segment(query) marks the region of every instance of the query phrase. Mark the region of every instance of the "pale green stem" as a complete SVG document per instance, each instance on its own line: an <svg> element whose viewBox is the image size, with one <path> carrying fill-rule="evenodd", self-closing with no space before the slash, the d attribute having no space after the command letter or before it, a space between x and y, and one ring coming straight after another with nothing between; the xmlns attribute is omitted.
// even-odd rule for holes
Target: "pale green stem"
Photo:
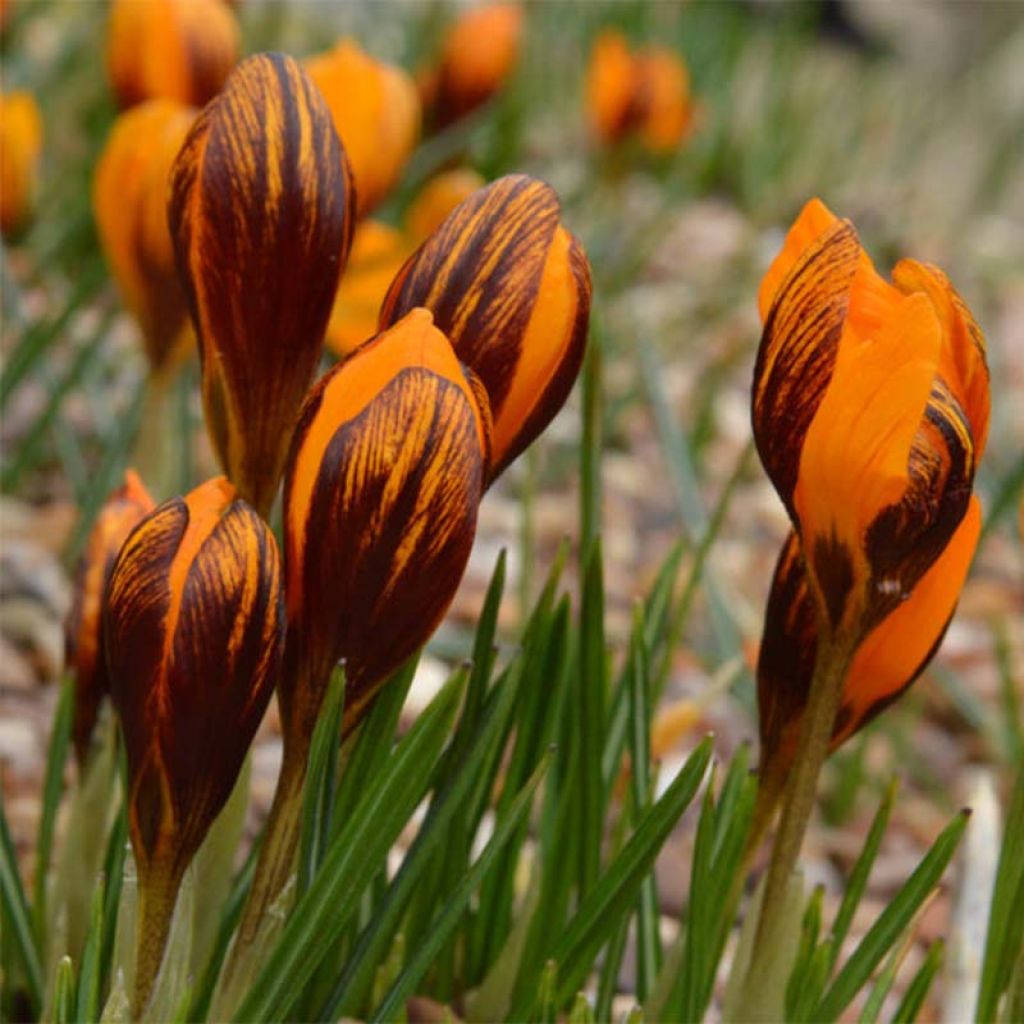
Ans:
<svg viewBox="0 0 1024 1024"><path fill-rule="evenodd" d="M139 876L138 913L136 932L135 972L132 997L132 1020L141 1019L150 998L163 958L170 931L182 873L151 869Z"/></svg>

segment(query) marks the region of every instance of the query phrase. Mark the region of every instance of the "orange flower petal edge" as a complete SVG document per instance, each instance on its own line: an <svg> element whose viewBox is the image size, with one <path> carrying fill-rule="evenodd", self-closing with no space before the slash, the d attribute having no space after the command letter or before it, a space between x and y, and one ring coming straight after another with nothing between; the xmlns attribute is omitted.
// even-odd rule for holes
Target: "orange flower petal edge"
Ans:
<svg viewBox="0 0 1024 1024"><path fill-rule="evenodd" d="M179 268L199 337L205 419L221 463L243 497L265 515L273 503L297 412L316 369L339 275L346 262L354 225L354 192L346 158L322 96L296 61L276 53L247 58L231 75L222 93L201 113L175 163L169 217Z"/></svg>
<svg viewBox="0 0 1024 1024"><path fill-rule="evenodd" d="M560 208L556 194L547 184L524 175L511 175L486 186L461 203L409 260L396 277L381 308L380 326L385 329L416 307L428 308L460 359L478 377L487 393L494 426L490 473L491 481L542 432L566 401L582 362L589 320L591 287L589 265L581 245L560 223Z"/></svg>
<svg viewBox="0 0 1024 1024"><path fill-rule="evenodd" d="M487 456L489 424L454 353L426 310L415 310L390 329L382 332L325 375L311 392L301 414L286 472L284 506L288 632L285 670L279 696L288 752L308 743L332 668L342 658L346 663L345 733L361 720L383 679L426 641L444 615L462 575L472 545Z"/></svg>

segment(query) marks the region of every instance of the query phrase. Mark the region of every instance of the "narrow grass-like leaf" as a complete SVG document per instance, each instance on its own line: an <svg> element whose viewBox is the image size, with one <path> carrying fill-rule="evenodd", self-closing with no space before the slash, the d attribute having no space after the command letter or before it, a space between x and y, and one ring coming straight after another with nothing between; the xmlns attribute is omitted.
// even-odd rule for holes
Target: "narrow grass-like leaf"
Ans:
<svg viewBox="0 0 1024 1024"><path fill-rule="evenodd" d="M1001 718L1005 734L1005 749L1011 763L1024 763L1024 716L1020 692L1020 681L1016 678L1012 662L1013 657L1008 624L1004 621L1000 621L995 624L993 631L994 635L995 659L999 673L1002 710Z"/></svg>
<svg viewBox="0 0 1024 1024"><path fill-rule="evenodd" d="M102 940L100 950L100 962L101 992L110 980L112 962L114 954L118 917L128 839L128 827L124 805L117 812L111 830L103 865L104 893Z"/></svg>
<svg viewBox="0 0 1024 1024"><path fill-rule="evenodd" d="M634 833L594 888L582 902L576 914L550 956L559 964L559 985L560 1003L568 1000L578 989L596 954L620 915L625 914L634 906L641 882L650 870L662 845L695 795L706 771L711 752L711 738L707 737L694 751L664 794L639 821ZM530 996L521 992L517 996L511 1017L520 1020L529 1012Z"/></svg>
<svg viewBox="0 0 1024 1024"><path fill-rule="evenodd" d="M858 1020L858 1024L875 1024L879 1019L884 1001L891 990L899 970L913 942L913 926L907 929L902 939L890 952L867 997Z"/></svg>
<svg viewBox="0 0 1024 1024"><path fill-rule="evenodd" d="M458 922L470 897L493 864L501 848L519 829L528 817L534 794L550 763L550 756L545 756L538 765L533 775L520 790L503 820L497 824L494 834L432 923L429 933L416 949L384 999L371 1016L371 1021L387 1021L395 1019L400 1006L413 991L430 966L436 953L446 941Z"/></svg>
<svg viewBox="0 0 1024 1024"><path fill-rule="evenodd" d="M977 1021L995 1020L1000 999L1010 984L1015 964L1024 954L1024 759L1018 763L1016 779L1006 822L993 892L976 1015Z"/></svg>
<svg viewBox="0 0 1024 1024"><path fill-rule="evenodd" d="M807 979L818 945L818 938L821 924L824 887L820 885L815 887L807 906L802 923L801 935L794 967L787 985L785 1002L787 1019L793 1020L802 1019L800 1009L808 990ZM817 997L812 1004L817 1002Z"/></svg>
<svg viewBox="0 0 1024 1024"><path fill-rule="evenodd" d="M908 925L938 883L956 849L967 823L969 812L964 811L957 815L943 831L915 870L864 937L840 970L813 1014L815 1020L835 1020L845 1010Z"/></svg>
<svg viewBox="0 0 1024 1024"><path fill-rule="evenodd" d="M53 989L51 998L52 1004L52 1018L53 1024L72 1024L75 1016L75 982L73 965L70 957L66 955L60 958L55 969Z"/></svg>
<svg viewBox="0 0 1024 1024"><path fill-rule="evenodd" d="M613 1002L618 986L618 977L628 938L631 918L627 915L623 915L609 939L606 945L598 981L597 995L594 1012L597 1019L603 1021L611 1019Z"/></svg>
<svg viewBox="0 0 1024 1024"><path fill-rule="evenodd" d="M601 485L600 476L602 441L602 334L598 309L592 309L590 337L582 369L582 436L580 444L580 549L583 559L587 558L601 527Z"/></svg>
<svg viewBox="0 0 1024 1024"><path fill-rule="evenodd" d="M101 974L101 953L103 934L103 915L105 888L105 882L101 882L93 889L89 925L82 954L75 1001L75 1021L79 1024L87 1024L98 1019L100 1010Z"/></svg>
<svg viewBox="0 0 1024 1024"><path fill-rule="evenodd" d="M394 753L371 782L353 812L332 841L318 875L294 909L261 974L236 1012L237 1019L249 1021L284 1020L328 951L344 931L367 882L365 864L375 865L384 857L429 786L434 765L449 734L463 689L464 678L458 674L446 685L398 745Z"/></svg>
<svg viewBox="0 0 1024 1024"><path fill-rule="evenodd" d="M298 893L300 897L308 888L320 865L330 835L345 689L345 674L343 666L338 666L332 674L324 701L315 726L309 754L307 775L303 794L298 871Z"/></svg>
<svg viewBox="0 0 1024 1024"><path fill-rule="evenodd" d="M550 959L544 966L540 976L538 987L536 1004L537 1008L533 1018L537 1024L556 1024L557 1018L557 963Z"/></svg>
<svg viewBox="0 0 1024 1024"><path fill-rule="evenodd" d="M42 1005L43 989L43 972L30 918L29 909L19 872L14 848L9 831L3 802L0 800L0 896L4 913L4 933L11 936L25 973L29 1001L34 1013L38 1013Z"/></svg>
<svg viewBox="0 0 1024 1024"><path fill-rule="evenodd" d="M891 1019L891 1024L909 1024L916 1020L937 974L941 968L944 958L944 944L942 939L937 939L930 946L924 961L909 983L901 1001Z"/></svg>
<svg viewBox="0 0 1024 1024"><path fill-rule="evenodd" d="M40 948L46 948L46 898L56 817L64 787L64 771L70 739L74 689L70 678L65 678L62 682L54 715L47 755L37 840L33 900L33 923Z"/></svg>

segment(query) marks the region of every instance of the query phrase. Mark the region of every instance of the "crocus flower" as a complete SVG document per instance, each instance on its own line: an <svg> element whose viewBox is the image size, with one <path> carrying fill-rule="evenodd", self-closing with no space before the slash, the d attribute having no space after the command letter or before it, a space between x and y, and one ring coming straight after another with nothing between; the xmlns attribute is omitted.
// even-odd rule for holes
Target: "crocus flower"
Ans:
<svg viewBox="0 0 1024 1024"><path fill-rule="evenodd" d="M472 545L489 447L488 408L427 311L418 308L362 346L319 381L304 404L290 454L284 488L286 583L289 628L280 700L287 747L308 741L332 669L341 658L346 662L345 732L359 722L382 680L428 639L446 611L462 575Z"/></svg>
<svg viewBox="0 0 1024 1024"><path fill-rule="evenodd" d="M7 239L16 236L27 224L32 214L37 187L42 143L42 120L34 97L28 92L14 91L6 94L0 93L0 231Z"/></svg>
<svg viewBox="0 0 1024 1024"><path fill-rule="evenodd" d="M764 279L759 296L764 332L756 366L753 397L754 436L765 467L789 513L794 527L783 548L773 579L758 667L763 772L784 774L791 762L820 643L843 643L851 656L831 737L833 749L886 707L919 675L938 647L952 615L979 536L980 508L972 490L975 468L985 446L989 415L989 392L984 339L968 308L939 269L907 259L897 263L890 283L877 273L852 227L815 199L805 207Z"/></svg>
<svg viewBox="0 0 1024 1024"><path fill-rule="evenodd" d="M261 517L235 494L233 486L223 477L205 482L183 498L169 499L144 518L129 536L114 565L106 595L104 629L112 698L123 728L128 768L128 820L139 880L140 901L139 938L133 1006L136 1018L144 1007L161 960L179 885L185 870L231 792L275 684L280 661L284 622L278 551L274 537Z"/></svg>
<svg viewBox="0 0 1024 1024"><path fill-rule="evenodd" d="M192 340L185 295L179 280L166 215L170 169L197 113L195 109L173 100L150 100L117 117L97 166L93 186L93 207L102 246L125 303L140 326L150 366L158 376L174 365Z"/></svg>
<svg viewBox="0 0 1024 1024"><path fill-rule="evenodd" d="M276 53L250 57L234 71L220 95L205 108L193 126L173 168L169 218L180 274L185 285L199 342L206 425L225 471L247 501L266 515L274 499L297 412L317 366L340 271L347 258L353 224L354 193L345 157L324 99L296 61Z"/></svg>
<svg viewBox="0 0 1024 1024"><path fill-rule="evenodd" d="M107 41L107 63L108 75L119 106L124 109L148 99L161 98L201 107L218 92L238 59L240 46L238 27L231 8L221 0L112 0Z"/></svg>
<svg viewBox="0 0 1024 1024"><path fill-rule="evenodd" d="M665 47L649 46L632 52L622 33L610 29L600 34L594 44L586 75L586 101L591 132L600 144L612 145L634 136L653 154L671 153L691 134L694 124L695 108L691 98L688 70L679 55Z"/></svg>
<svg viewBox="0 0 1024 1024"><path fill-rule="evenodd" d="M100 704L109 691L106 662L102 656L101 617L102 602L115 560L128 534L155 505L137 473L127 470L122 486L111 494L97 516L77 568L72 589L72 602L66 626L66 665L74 671L75 686L72 736L80 769L84 768Z"/></svg>
<svg viewBox="0 0 1024 1024"><path fill-rule="evenodd" d="M462 362L478 376L487 393L494 422L489 479L493 479L537 437L563 405L578 374L584 352L590 308L590 273L583 247L560 223L560 205L556 194L547 184L524 175L510 175L482 189L460 204L408 261L394 280L380 312L380 325L387 328L416 307L427 307Z"/></svg>
<svg viewBox="0 0 1024 1024"><path fill-rule="evenodd" d="M459 169L443 173L428 182L406 213L402 228L395 228L372 219L363 220L356 229L346 269L339 284L325 339L327 346L341 358L376 333L380 307L393 279L410 255L456 206L484 184L480 176L469 170Z"/></svg>
<svg viewBox="0 0 1024 1024"><path fill-rule="evenodd" d="M524 14L522 7L515 3L489 3L468 9L456 20L445 36L437 65L422 74L420 80L421 93L436 125L443 126L472 112L490 100L504 85L518 65L523 30Z"/></svg>
<svg viewBox="0 0 1024 1024"><path fill-rule="evenodd" d="M413 80L403 69L376 60L367 54L352 39L341 39L331 51L305 61L306 72L323 94L351 165L356 191L359 216L365 216L387 196L397 183L419 137L421 115L419 98Z"/></svg>

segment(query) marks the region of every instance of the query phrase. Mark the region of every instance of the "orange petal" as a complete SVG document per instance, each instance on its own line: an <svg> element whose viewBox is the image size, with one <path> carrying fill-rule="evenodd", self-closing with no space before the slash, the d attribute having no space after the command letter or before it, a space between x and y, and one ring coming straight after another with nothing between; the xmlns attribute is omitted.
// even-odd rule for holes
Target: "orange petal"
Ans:
<svg viewBox="0 0 1024 1024"><path fill-rule="evenodd" d="M120 106L126 108L148 99L168 99L201 107L219 91L239 57L240 43L238 27L230 7L221 0L112 0L107 40L107 65L109 77Z"/></svg>
<svg viewBox="0 0 1024 1024"><path fill-rule="evenodd" d="M511 175L493 183L464 201L417 251L395 279L381 310L380 326L390 326L416 306L428 308L461 359L479 377L487 393L494 422L491 474L492 479L540 433L565 402L582 360L589 317L590 293L589 265L579 243L560 226L558 197L548 185L523 175Z"/></svg>
<svg viewBox="0 0 1024 1024"><path fill-rule="evenodd" d="M167 222L168 176L178 152L197 114L194 109L171 100L150 100L117 117L97 166L93 189L94 212L104 251L125 303L140 325L150 366L157 371L174 364L191 341L186 298L179 280Z"/></svg>
<svg viewBox="0 0 1024 1024"><path fill-rule="evenodd" d="M634 103L640 135L649 150L657 154L671 153L684 141L691 130L694 112L690 97L689 73L681 58L671 50L659 47L651 47L637 54L636 62Z"/></svg>
<svg viewBox="0 0 1024 1024"><path fill-rule="evenodd" d="M25 227L31 217L38 185L39 165L42 146L42 119L34 97L27 92L16 91L0 95L0 230L6 238L13 237Z"/></svg>
<svg viewBox="0 0 1024 1024"><path fill-rule="evenodd" d="M205 418L222 465L243 496L265 515L273 501L297 412L317 366L339 276L351 242L354 199L347 164L324 99L299 65L289 57L274 54L249 57L231 76L222 93L200 114L174 166L169 216L178 262L199 336Z"/></svg>
<svg viewBox="0 0 1024 1024"><path fill-rule="evenodd" d="M601 33L594 42L588 65L585 84L586 104L591 131L601 143L610 144L619 141L630 127L629 117L634 98L635 74L634 60L625 37L617 31L608 30Z"/></svg>
<svg viewBox="0 0 1024 1024"><path fill-rule="evenodd" d="M947 383L969 420L976 458L979 462L986 446L990 409L989 377L984 336L966 304L940 268L904 258L893 269L893 284L906 294L923 293L930 299L943 331L943 342L939 365L939 373Z"/></svg>
<svg viewBox="0 0 1024 1024"><path fill-rule="evenodd" d="M436 230L457 206L486 184L483 178L473 170L466 168L459 168L439 174L431 179L421 190L405 214L404 221L408 233L416 243L420 243Z"/></svg>
<svg viewBox="0 0 1024 1024"><path fill-rule="evenodd" d="M473 391L451 349L425 310L416 310L338 364L312 390L301 415L286 474L284 508L289 633L284 678L279 694L288 742L307 744L332 668L340 658L346 660L345 730L360 720L382 680L430 636L448 607L462 574L472 543L486 460L487 429Z"/></svg>
<svg viewBox="0 0 1024 1024"><path fill-rule="evenodd" d="M363 217L379 204L395 186L413 150L419 134L421 116L419 100L413 81L403 69L374 60L351 39L343 39L330 51L305 62L307 73L323 94L350 162L355 182L359 215Z"/></svg>
<svg viewBox="0 0 1024 1024"><path fill-rule="evenodd" d="M869 575L864 547L867 528L886 507L900 502L908 488L910 455L931 394L941 346L941 332L930 302L922 295L905 296L876 274L869 263L862 262L852 280L832 376L802 445L794 504L805 553L834 628L857 604L848 600Z"/></svg>

